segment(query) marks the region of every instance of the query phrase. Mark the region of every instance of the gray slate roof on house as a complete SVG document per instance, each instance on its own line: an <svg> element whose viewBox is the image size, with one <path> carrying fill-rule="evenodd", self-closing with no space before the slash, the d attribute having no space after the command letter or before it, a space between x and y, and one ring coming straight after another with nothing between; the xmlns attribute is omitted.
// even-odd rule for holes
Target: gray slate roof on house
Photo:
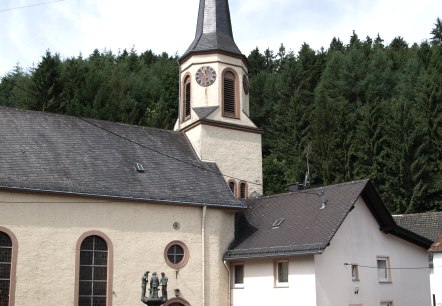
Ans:
<svg viewBox="0 0 442 306"><path fill-rule="evenodd" d="M191 45L183 55L180 60L185 58L194 52L221 51L244 57L234 41L233 37L230 14L228 0L200 0L199 10L195 38Z"/></svg>
<svg viewBox="0 0 442 306"><path fill-rule="evenodd" d="M238 208L245 207L232 194L215 163L201 162L183 133L145 127L39 112L0 107L0 188L96 196L139 200L171 202L179 204L208 205ZM145 172L137 172L134 163L141 163Z"/></svg>
<svg viewBox="0 0 442 306"><path fill-rule="evenodd" d="M223 257L227 259L238 259L272 257L322 253L328 245L346 217L352 209L357 199L362 197L379 224L381 230L392 234L427 248L432 243L396 225L372 184L369 180L362 180L352 182L292 192L248 200L248 209L237 216L237 230L235 240ZM281 218L285 219L278 228L271 227L275 221ZM324 202L326 207L321 209Z"/></svg>
<svg viewBox="0 0 442 306"><path fill-rule="evenodd" d="M393 215L394 221L399 225L407 229L417 233L422 236L434 242L441 233L442 235L442 212L424 212L426 213L405 214L397 215Z"/></svg>

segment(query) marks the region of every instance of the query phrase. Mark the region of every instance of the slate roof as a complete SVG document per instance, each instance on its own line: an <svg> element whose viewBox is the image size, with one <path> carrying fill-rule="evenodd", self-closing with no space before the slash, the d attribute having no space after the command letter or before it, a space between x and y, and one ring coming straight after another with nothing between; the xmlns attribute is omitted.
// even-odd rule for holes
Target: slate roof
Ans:
<svg viewBox="0 0 442 306"><path fill-rule="evenodd" d="M0 188L117 198L138 200L157 201L180 204L209 205L220 207L241 208L245 206L233 196L222 176L218 174L219 170L215 163L201 162L183 133L138 126L39 112L0 107ZM146 172L137 172L133 163L141 163Z"/></svg>
<svg viewBox="0 0 442 306"><path fill-rule="evenodd" d="M191 53L198 52L207 52L220 51L225 52L242 57L244 57L234 41L233 37L230 14L228 0L200 0L199 10L195 37L194 41L180 59L180 61L188 57Z"/></svg>
<svg viewBox="0 0 442 306"><path fill-rule="evenodd" d="M396 223L401 226L431 240L431 241L435 241L438 236L442 233L442 212L427 212L423 213L407 214L396 215L392 215Z"/></svg>
<svg viewBox="0 0 442 306"><path fill-rule="evenodd" d="M371 182L367 180L361 180L352 182L304 190L249 200L247 210L237 215L237 230L235 240L224 256L225 259L237 259L288 256L308 254L321 254L328 245L359 197L362 197L383 231L400 237L421 246L426 249L431 245L430 241L396 225ZM285 218L278 228L272 228L273 223L280 218ZM324 202L326 207L320 210Z"/></svg>
<svg viewBox="0 0 442 306"><path fill-rule="evenodd" d="M219 106L212 106L208 107L197 107L193 108L193 110L196 114L200 120L206 118L215 111L218 107Z"/></svg>

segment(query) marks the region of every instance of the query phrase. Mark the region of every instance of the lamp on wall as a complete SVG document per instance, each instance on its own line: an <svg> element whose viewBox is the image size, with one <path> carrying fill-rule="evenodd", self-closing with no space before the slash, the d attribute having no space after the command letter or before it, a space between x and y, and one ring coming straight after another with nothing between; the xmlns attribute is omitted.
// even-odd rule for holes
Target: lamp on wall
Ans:
<svg viewBox="0 0 442 306"><path fill-rule="evenodd" d="M180 295L180 289L176 288L175 290L174 288L175 296L175 297L179 297Z"/></svg>

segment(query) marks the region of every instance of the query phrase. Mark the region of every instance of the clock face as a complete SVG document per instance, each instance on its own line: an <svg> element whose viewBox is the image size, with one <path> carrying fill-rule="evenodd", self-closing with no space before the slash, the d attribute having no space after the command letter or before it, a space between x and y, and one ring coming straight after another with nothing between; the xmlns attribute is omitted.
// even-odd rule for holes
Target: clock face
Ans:
<svg viewBox="0 0 442 306"><path fill-rule="evenodd" d="M216 73L215 69L209 66L203 66L197 70L195 77L198 84L204 87L210 86L211 85L215 82L216 78Z"/></svg>
<svg viewBox="0 0 442 306"><path fill-rule="evenodd" d="M247 75L243 75L243 88L246 95L250 94L249 93L249 81Z"/></svg>

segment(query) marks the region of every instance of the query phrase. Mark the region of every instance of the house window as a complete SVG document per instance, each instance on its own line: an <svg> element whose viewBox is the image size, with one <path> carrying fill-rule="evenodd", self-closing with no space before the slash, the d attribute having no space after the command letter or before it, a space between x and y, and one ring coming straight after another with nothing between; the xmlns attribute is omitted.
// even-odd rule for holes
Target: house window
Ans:
<svg viewBox="0 0 442 306"><path fill-rule="evenodd" d="M171 241L166 247L164 253L165 260L168 265L172 268L175 269L179 269L183 267L187 264L189 257L189 252L187 247L183 242L179 241Z"/></svg>
<svg viewBox="0 0 442 306"><path fill-rule="evenodd" d="M16 258L17 250L17 241L14 234L5 228L0 226L0 305L14 305L15 289L15 275L17 256Z"/></svg>
<svg viewBox="0 0 442 306"><path fill-rule="evenodd" d="M190 76L187 76L184 80L183 102L183 121L190 119L191 113L191 80Z"/></svg>
<svg viewBox="0 0 442 306"><path fill-rule="evenodd" d="M230 189L233 195L236 196L236 182L234 180L230 180L228 183Z"/></svg>
<svg viewBox="0 0 442 306"><path fill-rule="evenodd" d="M237 82L235 74L231 70L227 70L223 76L223 116L235 118L239 118L238 105L238 101Z"/></svg>
<svg viewBox="0 0 442 306"><path fill-rule="evenodd" d="M379 257L377 258L377 262L378 278L379 282L391 282L391 278L390 267L389 258L387 257Z"/></svg>
<svg viewBox="0 0 442 306"><path fill-rule="evenodd" d="M233 281L234 287L239 288L237 287L242 288L244 285L244 265L242 264L234 264L233 267Z"/></svg>
<svg viewBox="0 0 442 306"><path fill-rule="evenodd" d="M288 286L288 260L280 260L275 263L276 281L276 287L284 287Z"/></svg>
<svg viewBox="0 0 442 306"><path fill-rule="evenodd" d="M244 182L240 182L239 194L241 199L246 199L248 194L247 191L247 184Z"/></svg>
<svg viewBox="0 0 442 306"><path fill-rule="evenodd" d="M113 260L112 249L112 245L110 239L102 233L97 231L94 231L83 234L77 242L76 292L74 305L83 306L111 306L112 300L112 264Z"/></svg>
<svg viewBox="0 0 442 306"><path fill-rule="evenodd" d="M356 264L352 264L351 266L351 270L352 280L355 281L359 281L359 276L358 265Z"/></svg>

